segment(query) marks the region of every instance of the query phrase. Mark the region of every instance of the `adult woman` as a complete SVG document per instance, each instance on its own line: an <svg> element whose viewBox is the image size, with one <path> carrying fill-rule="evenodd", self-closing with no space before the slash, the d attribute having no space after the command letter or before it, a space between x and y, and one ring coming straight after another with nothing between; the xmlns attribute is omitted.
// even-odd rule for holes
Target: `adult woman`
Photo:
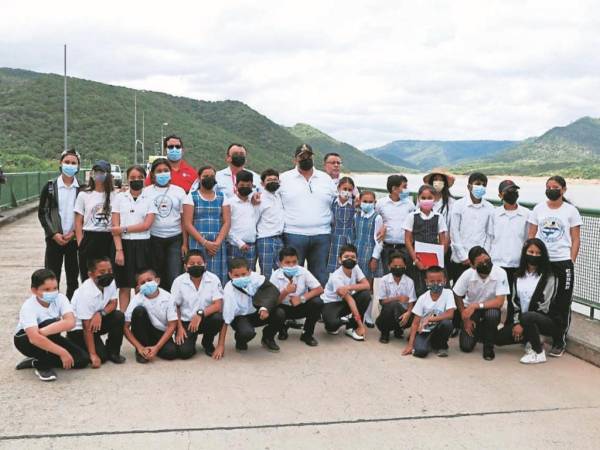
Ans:
<svg viewBox="0 0 600 450"><path fill-rule="evenodd" d="M434 198L435 200L433 210L443 216L446 221L447 226L449 227L450 217L450 212L455 201L455 200L451 195L449 190L453 185L455 181L455 177L445 171L439 170L435 170L423 177L423 183L434 187Z"/></svg>

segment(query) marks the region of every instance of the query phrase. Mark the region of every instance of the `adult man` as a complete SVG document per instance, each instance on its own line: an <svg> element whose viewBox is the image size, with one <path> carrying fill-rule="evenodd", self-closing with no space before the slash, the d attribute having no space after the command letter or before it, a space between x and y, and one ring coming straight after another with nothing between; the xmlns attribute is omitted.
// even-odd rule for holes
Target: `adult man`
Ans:
<svg viewBox="0 0 600 450"><path fill-rule="evenodd" d="M308 269L319 281L324 286L329 278L326 267L330 243L331 223L331 204L336 195L336 191L329 175L314 168L313 151L310 145L304 144L296 149L294 158L295 168L282 174L280 178L281 186L279 190L283 205L285 222L284 231L284 244L293 247L298 251L298 261L301 266L308 260Z"/></svg>
<svg viewBox="0 0 600 450"><path fill-rule="evenodd" d="M183 159L183 155L184 151L182 139L175 135L170 135L165 138L163 144L164 149L171 168L171 184L179 186L188 193L196 184L197 176L195 169L184 160ZM151 182L149 174L146 180L146 185L150 185Z"/></svg>
<svg viewBox="0 0 600 450"><path fill-rule="evenodd" d="M242 144L232 143L227 150L225 160L229 166L216 172L217 189L227 198L234 195L234 191L236 184L237 175L240 171L245 170L245 165L247 161L247 150ZM253 176L253 183L255 188L259 187L261 182L260 177L256 172L249 171Z"/></svg>
<svg viewBox="0 0 600 450"><path fill-rule="evenodd" d="M343 164L341 156L337 153L333 152L329 152L324 157L324 170L331 178L336 189L340 180L341 170ZM359 191L356 186L353 191L353 195L356 200L360 196Z"/></svg>

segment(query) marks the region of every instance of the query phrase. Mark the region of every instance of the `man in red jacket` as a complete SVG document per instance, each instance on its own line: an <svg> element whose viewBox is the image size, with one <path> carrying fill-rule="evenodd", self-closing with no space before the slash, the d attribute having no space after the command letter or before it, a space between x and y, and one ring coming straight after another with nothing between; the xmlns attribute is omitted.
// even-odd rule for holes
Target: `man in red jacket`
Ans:
<svg viewBox="0 0 600 450"><path fill-rule="evenodd" d="M171 183L182 188L188 193L197 178L196 170L183 159L183 154L184 150L181 138L175 135L170 135L165 138L163 145L168 160L171 166ZM145 184L147 185L151 184L150 177L148 176Z"/></svg>

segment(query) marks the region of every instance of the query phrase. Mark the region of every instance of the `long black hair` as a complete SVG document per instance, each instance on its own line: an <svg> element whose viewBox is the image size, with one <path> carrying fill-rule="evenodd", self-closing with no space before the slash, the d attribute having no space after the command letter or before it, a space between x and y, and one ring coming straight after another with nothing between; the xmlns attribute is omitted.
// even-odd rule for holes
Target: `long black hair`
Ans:
<svg viewBox="0 0 600 450"><path fill-rule="evenodd" d="M106 175L103 185L104 189L105 198L103 208L103 213L107 221L111 216L111 201L110 197L114 189L112 174L111 175L110 170ZM88 184L83 190L87 192L93 192L95 189L95 182L94 178L90 175ZM92 167L92 172L95 172L97 166Z"/></svg>
<svg viewBox="0 0 600 450"><path fill-rule="evenodd" d="M526 240L522 247L520 263L515 275L518 278L525 276L528 270L528 264L526 260L527 251L530 246L535 245L540 250L541 256L540 264L536 268L536 273L545 277L552 272L552 269L547 248L543 241L537 238L531 238Z"/></svg>

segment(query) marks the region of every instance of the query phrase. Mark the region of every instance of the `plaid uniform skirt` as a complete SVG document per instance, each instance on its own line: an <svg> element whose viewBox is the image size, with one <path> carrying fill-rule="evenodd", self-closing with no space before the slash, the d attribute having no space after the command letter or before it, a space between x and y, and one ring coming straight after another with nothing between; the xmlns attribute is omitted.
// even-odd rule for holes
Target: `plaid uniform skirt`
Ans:
<svg viewBox="0 0 600 450"><path fill-rule="evenodd" d="M350 235L337 235L335 234L332 236L329 253L327 268L328 273L333 273L339 266L338 260L339 258L339 252L342 246L349 244L352 244L351 233L347 233Z"/></svg>
<svg viewBox="0 0 600 450"><path fill-rule="evenodd" d="M273 237L259 238L256 242L256 246L258 261L262 273L269 281L273 270L278 267L278 256L279 252L283 247L283 241L281 236L271 236Z"/></svg>
<svg viewBox="0 0 600 450"><path fill-rule="evenodd" d="M247 243L249 248L246 252L242 252L237 246L227 242L226 246L227 248L227 265L234 258L244 258L247 260L249 267L251 271L255 271L256 265L256 247L255 243Z"/></svg>
<svg viewBox="0 0 600 450"><path fill-rule="evenodd" d="M220 279L223 286L228 282L228 272L225 243L221 244L219 249L215 256L211 256L203 246L194 239L190 237L189 242L189 248L199 250L202 252L206 265L206 270L216 275ZM202 233L204 238L210 241L215 241L219 233L205 232Z"/></svg>

